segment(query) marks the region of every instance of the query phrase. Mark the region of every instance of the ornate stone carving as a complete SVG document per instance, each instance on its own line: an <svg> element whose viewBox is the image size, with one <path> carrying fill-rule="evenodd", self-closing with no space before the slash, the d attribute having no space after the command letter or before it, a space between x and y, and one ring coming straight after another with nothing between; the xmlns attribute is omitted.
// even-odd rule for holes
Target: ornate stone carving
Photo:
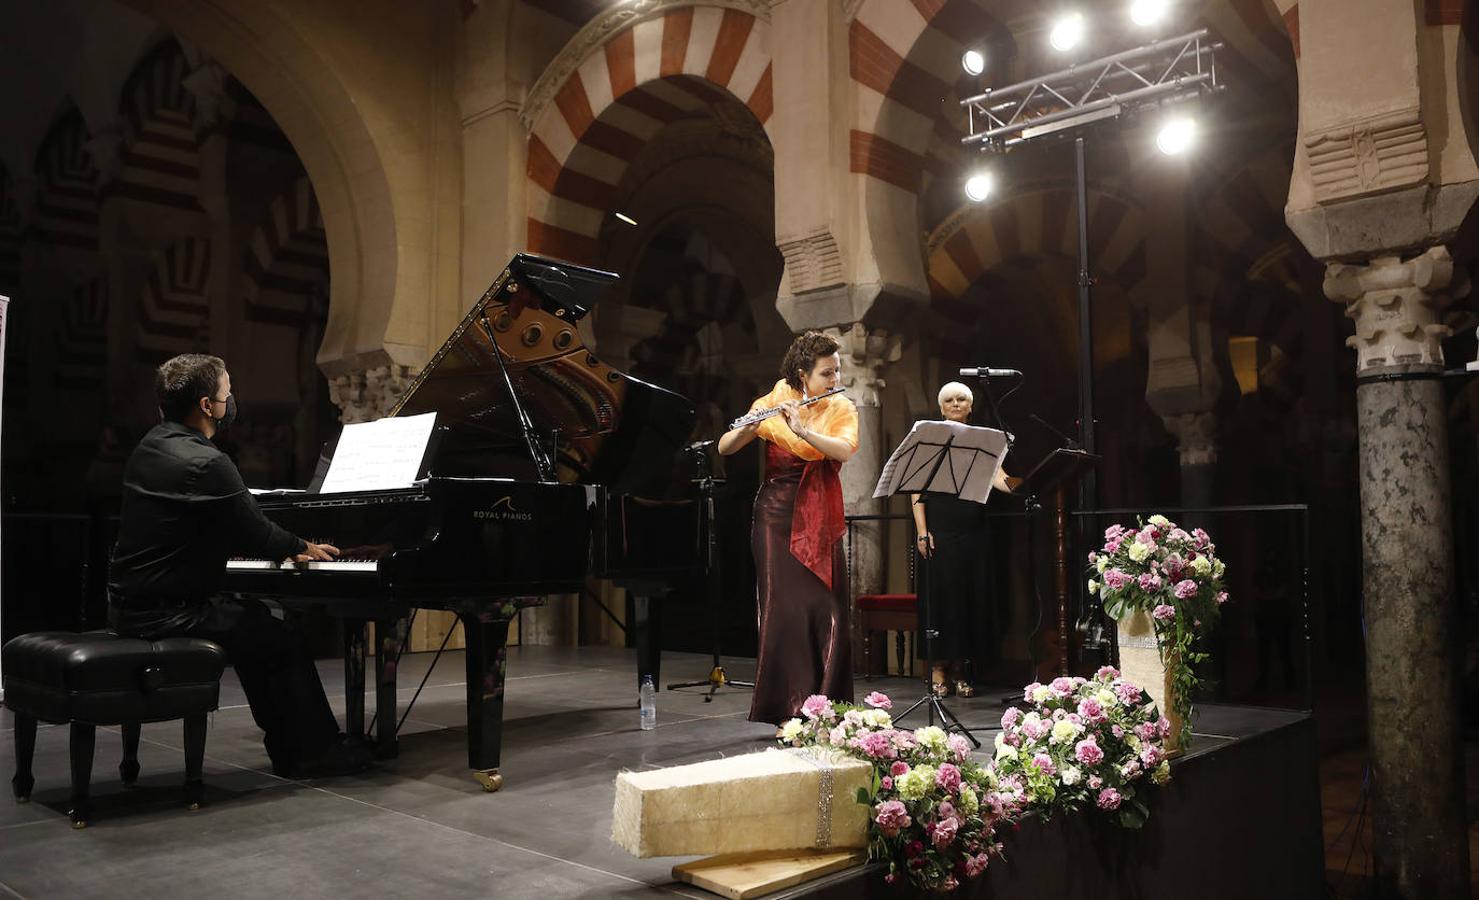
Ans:
<svg viewBox="0 0 1479 900"><path fill-rule="evenodd" d="M1377 257L1367 265L1330 264L1327 269L1323 290L1329 299L1346 304L1346 315L1355 321L1355 334L1345 342L1357 351L1357 374L1373 369L1394 366L1421 366L1440 369L1444 363L1441 341L1453 332L1442 320L1444 309L1454 300L1468 295L1469 281L1465 270L1456 267L1446 247L1438 246L1405 261L1396 256Z"/></svg>
<svg viewBox="0 0 1479 900"><path fill-rule="evenodd" d="M195 102L194 123L198 131L205 132L212 130L220 123L235 115L236 102L226 91L226 71L216 62L205 61L182 79L182 85L192 96Z"/></svg>
<svg viewBox="0 0 1479 900"><path fill-rule="evenodd" d="M1212 412L1204 411L1165 416L1163 422L1168 431L1177 438L1180 463L1183 467L1214 464L1217 459L1216 430L1216 419Z"/></svg>
<svg viewBox="0 0 1479 900"><path fill-rule="evenodd" d="M1426 131L1419 108L1415 107L1353 120L1335 127L1309 133L1304 136L1316 201L1322 203L1419 184L1427 179L1429 171Z"/></svg>
<svg viewBox="0 0 1479 900"><path fill-rule="evenodd" d="M99 186L107 185L113 181L121 170L121 159L120 154L123 132L121 123L116 120L93 131L84 146L99 174L98 182Z"/></svg>
<svg viewBox="0 0 1479 900"><path fill-rule="evenodd" d="M800 238L779 243L778 248L784 257L786 275L792 296L808 291L840 283L842 279L842 263L841 254L835 236L827 229Z"/></svg>
<svg viewBox="0 0 1479 900"><path fill-rule="evenodd" d="M884 329L870 329L860 322L848 326L830 328L825 331L841 343L840 355L843 361L841 382L854 403L861 407L878 407L880 403L880 392L886 385L883 373L887 365L898 361L902 354L902 337L891 333Z"/></svg>
<svg viewBox="0 0 1479 900"><path fill-rule="evenodd" d="M392 364L370 369L364 372L351 372L329 379L330 399L341 411L340 418L345 425L375 420L384 416L402 396L414 378L414 374L408 366Z"/></svg>
<svg viewBox="0 0 1479 900"><path fill-rule="evenodd" d="M531 133L543 112L573 72L615 35L644 21L661 17L671 10L684 7L706 6L745 12L766 23L770 21L770 0L629 0L624 3L615 5L591 20L573 36L544 70L529 91L519 118L527 131Z"/></svg>

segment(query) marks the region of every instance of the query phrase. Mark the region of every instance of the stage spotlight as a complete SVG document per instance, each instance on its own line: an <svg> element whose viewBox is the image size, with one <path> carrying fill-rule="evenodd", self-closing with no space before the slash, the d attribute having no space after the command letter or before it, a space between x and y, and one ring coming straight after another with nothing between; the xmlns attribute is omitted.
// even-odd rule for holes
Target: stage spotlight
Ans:
<svg viewBox="0 0 1479 900"><path fill-rule="evenodd" d="M1062 16L1053 23L1049 36L1050 45L1059 52L1066 52L1075 48L1081 43L1085 35L1085 19L1080 13L1071 13Z"/></svg>
<svg viewBox="0 0 1479 900"><path fill-rule="evenodd" d="M1149 27L1160 23L1169 11L1170 5L1169 0L1133 0L1130 9L1130 17L1136 26Z"/></svg>
<svg viewBox="0 0 1479 900"><path fill-rule="evenodd" d="M968 49L963 55L961 59L962 68L970 75L975 76L979 76L984 72L985 64L985 58L983 53L974 49Z"/></svg>
<svg viewBox="0 0 1479 900"><path fill-rule="evenodd" d="M993 191L994 185L994 179L989 172L981 171L973 174L965 181L964 191L968 199L974 202L981 202L987 199Z"/></svg>
<svg viewBox="0 0 1479 900"><path fill-rule="evenodd" d="M1163 154L1170 156L1181 155L1190 149L1195 143L1197 132L1197 123L1195 119L1183 116L1178 116L1170 119L1163 125L1156 137L1156 145Z"/></svg>

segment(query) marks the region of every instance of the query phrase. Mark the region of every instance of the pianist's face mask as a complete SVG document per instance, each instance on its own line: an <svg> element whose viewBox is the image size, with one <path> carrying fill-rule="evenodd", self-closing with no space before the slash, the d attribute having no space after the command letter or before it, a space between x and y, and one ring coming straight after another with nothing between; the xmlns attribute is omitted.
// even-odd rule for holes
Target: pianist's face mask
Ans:
<svg viewBox="0 0 1479 900"><path fill-rule="evenodd" d="M237 404L234 393L227 396L226 408L223 416L214 420L216 429L223 430L230 427L236 418L237 412Z"/></svg>

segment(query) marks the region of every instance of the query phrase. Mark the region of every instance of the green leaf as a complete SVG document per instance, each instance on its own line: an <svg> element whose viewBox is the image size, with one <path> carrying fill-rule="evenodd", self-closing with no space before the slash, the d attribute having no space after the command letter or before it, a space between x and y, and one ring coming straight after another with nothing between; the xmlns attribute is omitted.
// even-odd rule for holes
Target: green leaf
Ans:
<svg viewBox="0 0 1479 900"><path fill-rule="evenodd" d="M867 806L871 804L870 796L867 789L862 787L858 787L855 800L858 804Z"/></svg>
<svg viewBox="0 0 1479 900"><path fill-rule="evenodd" d="M1128 829L1138 830L1143 827L1148 817L1148 813L1140 804L1132 802L1121 806L1119 810L1120 825Z"/></svg>

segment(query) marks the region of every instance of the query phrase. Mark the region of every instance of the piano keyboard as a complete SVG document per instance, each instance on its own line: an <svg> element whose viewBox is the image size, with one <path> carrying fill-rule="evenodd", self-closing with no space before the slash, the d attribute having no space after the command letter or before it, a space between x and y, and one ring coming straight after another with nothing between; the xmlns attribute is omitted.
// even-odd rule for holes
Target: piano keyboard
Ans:
<svg viewBox="0 0 1479 900"><path fill-rule="evenodd" d="M298 562L289 561L279 562L257 559L233 559L226 562L227 571L279 570L286 571L316 571L342 573L366 572L371 573L378 572L378 562L371 560L346 560Z"/></svg>

